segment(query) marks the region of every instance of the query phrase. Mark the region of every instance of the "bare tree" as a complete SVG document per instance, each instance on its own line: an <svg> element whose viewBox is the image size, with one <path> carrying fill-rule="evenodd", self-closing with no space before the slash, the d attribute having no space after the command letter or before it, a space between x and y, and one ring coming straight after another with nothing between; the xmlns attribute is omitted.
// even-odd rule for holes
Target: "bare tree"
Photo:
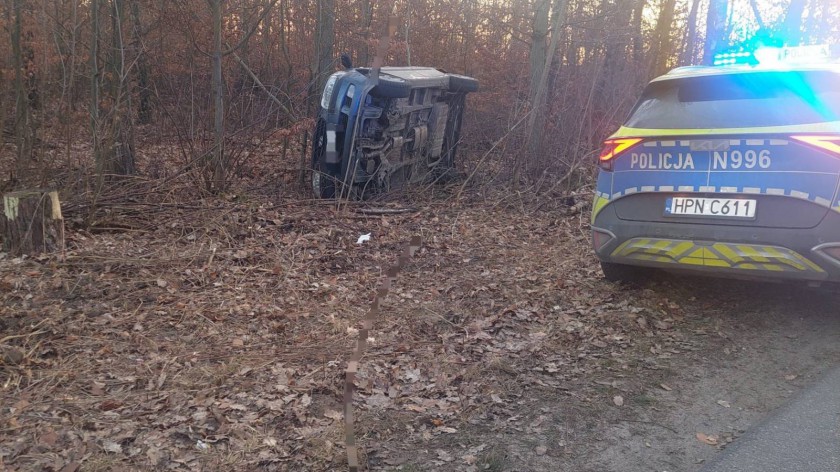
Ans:
<svg viewBox="0 0 840 472"><path fill-rule="evenodd" d="M21 178L25 167L31 162L35 137L35 128L32 110L33 95L38 93L31 87L35 84L31 69L33 52L28 48L23 48L21 29L23 4L23 0L11 0L11 4L7 6L8 20L10 25L12 52L12 65L14 69L14 83L15 109L14 134L17 151L16 158L16 175Z"/></svg>
<svg viewBox="0 0 840 472"><path fill-rule="evenodd" d="M246 44L278 0L271 0L263 9L259 16L236 44L226 49L223 48L224 41L222 28L223 24L223 12L225 0L207 0L210 6L213 35L213 41L211 55L211 93L213 104L213 147L211 152L212 172L212 177L210 181L210 190L221 193L228 185L228 164L224 148L225 134L225 119L224 87L222 65L222 58L234 53Z"/></svg>
<svg viewBox="0 0 840 472"><path fill-rule="evenodd" d="M709 0L706 22L706 36L704 45L703 62L710 65L713 61L715 53L721 49L727 42L727 16L728 0Z"/></svg>
<svg viewBox="0 0 840 472"><path fill-rule="evenodd" d="M671 39L671 33L674 16L676 0L664 0L661 6L654 34L653 45L651 55L651 76L657 76L667 71L669 58L672 52Z"/></svg>
<svg viewBox="0 0 840 472"><path fill-rule="evenodd" d="M151 121L152 106L151 101L152 96L151 91L149 65L143 41L143 23L141 22L140 5L140 1L131 1L132 29L132 48L135 52L136 58L137 91L138 95L137 117L140 124L149 124Z"/></svg>
<svg viewBox="0 0 840 472"><path fill-rule="evenodd" d="M692 63L695 59L697 32L697 20L700 2L700 0L692 0L690 10L686 21L687 25L686 39L680 60L680 65L686 65Z"/></svg>
<svg viewBox="0 0 840 472"><path fill-rule="evenodd" d="M787 45L799 45L802 40L802 19L805 7L805 0L791 0L786 11L782 27L782 35Z"/></svg>

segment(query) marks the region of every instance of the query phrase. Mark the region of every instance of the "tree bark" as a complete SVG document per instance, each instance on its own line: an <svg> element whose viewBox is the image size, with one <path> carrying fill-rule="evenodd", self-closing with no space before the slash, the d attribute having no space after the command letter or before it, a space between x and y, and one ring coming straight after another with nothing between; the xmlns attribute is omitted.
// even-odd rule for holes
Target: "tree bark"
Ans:
<svg viewBox="0 0 840 472"><path fill-rule="evenodd" d="M637 65L642 63L642 60L644 52L642 26L643 14L646 0L637 0L633 9L632 31L633 57L634 61Z"/></svg>
<svg viewBox="0 0 840 472"><path fill-rule="evenodd" d="M801 44L802 36L802 18L805 6L805 0L791 0L785 14L782 33L786 45L791 46L797 46Z"/></svg>
<svg viewBox="0 0 840 472"><path fill-rule="evenodd" d="M46 252L64 252L64 225L58 192L44 189L36 189L8 193L3 196L3 212L0 216L0 231L3 236L3 249L14 256L25 254L35 254Z"/></svg>
<svg viewBox="0 0 840 472"><path fill-rule="evenodd" d="M213 191L220 192L224 189L226 182L226 168L225 155L223 146L224 142L224 106L222 76L222 0L210 0L213 28L212 76L211 85L214 107L213 179Z"/></svg>
<svg viewBox="0 0 840 472"><path fill-rule="evenodd" d="M102 140L100 134L101 125L100 120L99 106L100 96L100 77L98 60L99 52L100 27L99 14L100 5L99 0L90 0L91 30L90 55L89 61L90 79L90 100L89 109L94 157L95 162L101 162L102 158Z"/></svg>
<svg viewBox="0 0 840 472"><path fill-rule="evenodd" d="M143 44L142 31L142 25L140 12L139 1L131 1L131 10L133 26L132 41L136 56L138 104L137 111L138 122L141 124L149 124L151 121L151 91L149 81L149 69L146 52Z"/></svg>
<svg viewBox="0 0 840 472"><path fill-rule="evenodd" d="M111 0L112 41L109 54L107 56L107 70L106 90L108 106L105 125L106 129L104 144L99 165L100 173L116 175L134 175L135 169L133 115L131 108L131 96L125 62L125 46L123 38L123 29L126 13L125 0Z"/></svg>
<svg viewBox="0 0 840 472"><path fill-rule="evenodd" d="M317 98L323 89L329 76L333 72L334 57L333 46L335 42L335 0L318 0L318 12L316 29L317 33L316 44L316 61L317 65L316 88L316 93L314 96Z"/></svg>
<svg viewBox="0 0 840 472"><path fill-rule="evenodd" d="M15 118L14 127L15 143L17 148L16 161L16 170L19 177L31 160L34 142L32 115L30 103L30 92L27 85L29 81L25 76L28 66L28 61L24 56L21 40L21 21L23 0L12 0L11 7L8 11L9 17L12 47L12 64L14 72Z"/></svg>
<svg viewBox="0 0 840 472"><path fill-rule="evenodd" d="M700 0L693 0L691 6L687 20L687 27L686 40L680 62L681 65L689 65L695 60L696 35L697 18L699 8Z"/></svg>
<svg viewBox="0 0 840 472"><path fill-rule="evenodd" d="M722 49L726 43L727 29L726 21L727 15L728 0L710 0L707 13L706 26L706 34L703 57L703 64L710 65L713 63L714 55Z"/></svg>
<svg viewBox="0 0 840 472"><path fill-rule="evenodd" d="M668 69L668 60L671 53L671 31L674 15L676 0L664 0L661 6L654 35L654 44L652 53L651 72L651 76L657 76L663 74Z"/></svg>
<svg viewBox="0 0 840 472"><path fill-rule="evenodd" d="M544 154L543 143L545 120L544 104L546 95L546 86L549 72L552 66L553 60L561 32L561 26L565 19L565 14L567 0L554 0L552 16L552 30L550 42L544 56L544 61L533 89L531 115L529 119L529 155L533 158L539 158Z"/></svg>

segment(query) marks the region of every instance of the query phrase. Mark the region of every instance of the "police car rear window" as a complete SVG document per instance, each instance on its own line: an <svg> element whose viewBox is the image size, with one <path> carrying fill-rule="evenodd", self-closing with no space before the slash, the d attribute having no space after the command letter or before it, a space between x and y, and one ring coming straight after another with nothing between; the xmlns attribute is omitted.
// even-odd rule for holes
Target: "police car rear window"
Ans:
<svg viewBox="0 0 840 472"><path fill-rule="evenodd" d="M635 128L662 129L733 128L798 125L840 120L840 74L827 71L792 72L754 72L680 78L654 82L648 85L624 126Z"/></svg>

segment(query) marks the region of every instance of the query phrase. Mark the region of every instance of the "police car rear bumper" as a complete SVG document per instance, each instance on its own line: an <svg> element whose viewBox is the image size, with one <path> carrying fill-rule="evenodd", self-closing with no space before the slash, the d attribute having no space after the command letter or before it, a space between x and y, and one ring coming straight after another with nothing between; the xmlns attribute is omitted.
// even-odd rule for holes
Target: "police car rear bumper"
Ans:
<svg viewBox="0 0 840 472"><path fill-rule="evenodd" d="M706 224L672 223L627 221L618 218L614 209L609 206L600 212L592 226L595 250L601 261L621 264L712 273L737 277L797 279L811 281L840 281L840 261L830 254L840 254L840 250L831 250L840 244L840 214L832 211L815 227L809 229L725 226Z"/></svg>

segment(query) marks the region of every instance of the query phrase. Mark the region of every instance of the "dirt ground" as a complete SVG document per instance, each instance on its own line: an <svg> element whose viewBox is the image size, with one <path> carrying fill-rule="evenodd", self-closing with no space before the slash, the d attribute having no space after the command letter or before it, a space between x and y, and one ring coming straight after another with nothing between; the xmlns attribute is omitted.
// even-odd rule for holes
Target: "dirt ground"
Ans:
<svg viewBox="0 0 840 472"><path fill-rule="evenodd" d="M466 470L693 471L840 358L839 295L786 285L720 281L663 275L642 286L622 286L603 281L588 244L588 214L565 199L513 199L510 195L454 200L458 188L415 201L408 213L371 217L356 203L340 209L310 201L277 199L268 192L184 203L180 200L115 200L87 230L78 220L89 209L81 204L69 205L67 257L14 258L0 252L0 470L345 470L343 420L344 369L380 278L412 235L421 235L424 245L399 276L370 335L368 352L362 361L354 404L362 462L368 470ZM379 204L393 210L406 204Z"/></svg>

